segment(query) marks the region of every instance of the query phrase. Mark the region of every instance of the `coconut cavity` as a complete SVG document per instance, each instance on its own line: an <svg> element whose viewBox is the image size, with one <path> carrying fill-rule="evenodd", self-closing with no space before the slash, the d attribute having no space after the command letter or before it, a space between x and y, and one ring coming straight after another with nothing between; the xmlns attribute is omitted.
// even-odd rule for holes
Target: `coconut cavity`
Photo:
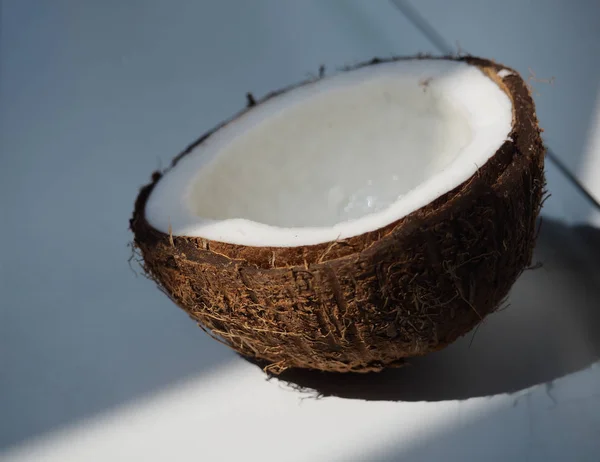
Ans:
<svg viewBox="0 0 600 462"><path fill-rule="evenodd" d="M468 179L492 156L507 138L512 126L512 103L507 94L480 69L463 62L444 60L410 60L369 66L303 85L272 98L232 121L183 158L156 187L147 203L146 216L150 224L160 231L242 245L290 247L315 244L352 237L381 228L423 207Z"/></svg>

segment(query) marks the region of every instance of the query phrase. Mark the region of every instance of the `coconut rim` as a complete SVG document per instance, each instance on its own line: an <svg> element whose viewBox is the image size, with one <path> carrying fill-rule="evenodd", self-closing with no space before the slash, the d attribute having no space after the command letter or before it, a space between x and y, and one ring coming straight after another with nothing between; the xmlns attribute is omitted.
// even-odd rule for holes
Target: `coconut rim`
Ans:
<svg viewBox="0 0 600 462"><path fill-rule="evenodd" d="M152 227L146 219L145 210L148 198L160 180L192 150L211 136L214 132L257 104L292 88L303 85L310 81L305 81L279 91L267 94L259 103L249 96L248 107L201 136L172 159L171 165L160 171L154 171L150 182L140 188L128 226L133 234L132 248L140 257L153 259L158 254L172 255L167 259L173 263L181 258L216 267L234 266L274 271L284 271L294 268L307 269L318 266L354 261L364 253L384 252L398 240L417 232L423 226L429 226L452 218L456 212L476 201L480 195L489 193L506 197L511 196L514 192L516 178L532 168L543 168L546 150L539 136L543 130L539 127L529 86L514 69L488 59L472 56L435 56L421 54L416 56L398 56L386 58L377 58L350 66L349 69L408 59L450 59L469 62L486 72L513 100L513 130L509 138L492 158L470 179L425 207L381 229L351 238L311 246L297 247L250 247L164 233ZM146 261L142 265L148 277L157 280L153 264ZM497 73L503 70L511 74L501 78Z"/></svg>
<svg viewBox="0 0 600 462"><path fill-rule="evenodd" d="M257 102L250 98L249 107L206 134L175 158L170 168L154 177L152 187L146 196L141 212L149 227L161 233L222 243L234 246L253 247L303 247L348 239L385 228L443 197L466 182L489 160L495 155L505 142L510 142L515 123L515 110L513 96L503 80L519 74L510 68L497 65L491 61L470 57L443 57L417 56L413 57L397 57L384 60L377 59L348 68L332 77L309 80L272 93ZM317 92L326 93L343 79L360 80L360 71L365 70L364 76L379 76L373 69L374 64L385 75L395 70L395 66L400 67L400 75L404 75L412 67L422 71L414 78L421 84L431 76L431 70L443 71L457 69L476 74L477 81L503 98L505 111L503 126L495 132L500 133L492 146L488 143L487 150L478 149L475 143L468 143L473 152L484 152L483 157L475 162L456 162L439 174L433 176L387 209L328 227L281 227L241 219L209 220L196 217L202 225L193 229L183 227L171 208L157 220L153 210L153 198L161 197L160 191L165 189L182 174L187 174L187 184L198 174L199 169L189 168L195 159L201 165L211 160L211 156L193 156L199 151L209 146L212 140L227 139L229 129L251 118L253 114L269 113L270 104L291 105L285 98L290 95L300 101L308 100L300 91L317 88ZM223 228L236 229L239 233L223 233ZM429 191L429 195L419 194L423 187ZM481 96L476 92L470 92L471 99ZM186 202L174 200L175 206L180 206ZM440 185L440 179L451 179ZM478 131L479 135L487 135L486 131ZM458 80L469 80L461 75ZM460 154L458 160L465 159ZM333 82L328 88L327 82Z"/></svg>

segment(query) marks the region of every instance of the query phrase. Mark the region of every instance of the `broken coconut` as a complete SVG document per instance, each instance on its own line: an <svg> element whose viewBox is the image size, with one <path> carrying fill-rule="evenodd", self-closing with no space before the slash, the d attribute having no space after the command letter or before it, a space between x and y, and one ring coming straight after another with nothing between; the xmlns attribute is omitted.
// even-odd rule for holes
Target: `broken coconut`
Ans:
<svg viewBox="0 0 600 462"><path fill-rule="evenodd" d="M481 58L416 58L375 59L330 77L316 79L271 94L257 103L250 95L248 108L194 143L140 191L130 225L147 274L204 329L245 356L265 361L275 374L289 367L365 372L400 364L404 359L439 350L469 331L504 300L514 282L531 260L544 185L544 150L528 86L515 71Z"/></svg>

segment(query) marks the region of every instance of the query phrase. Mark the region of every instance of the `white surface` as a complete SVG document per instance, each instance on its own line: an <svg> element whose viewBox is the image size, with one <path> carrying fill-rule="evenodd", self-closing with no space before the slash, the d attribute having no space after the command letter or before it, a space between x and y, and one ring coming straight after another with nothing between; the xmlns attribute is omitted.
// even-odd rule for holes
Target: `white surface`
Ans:
<svg viewBox="0 0 600 462"><path fill-rule="evenodd" d="M600 98L600 30L598 23L600 16L600 2L593 0L570 1L566 0L508 0L504 1L484 0L401 0L412 5L450 45L476 55L482 55L517 69L533 86L541 125L545 130L545 138L554 151L600 202L600 145L597 140L600 135L600 120L597 115Z"/></svg>
<svg viewBox="0 0 600 462"><path fill-rule="evenodd" d="M355 236L383 227L421 208L470 178L503 144L512 128L512 103L507 94L478 69L465 63L437 60L420 60L380 64L340 74L303 86L272 99L247 112L217 132L184 158L159 181L145 206L147 220L160 231L244 245L267 246L296 246L317 244Z"/></svg>
<svg viewBox="0 0 600 462"><path fill-rule="evenodd" d="M599 367L557 380L549 394L543 385L524 398L509 396L437 403L367 402L335 398L302 402L296 392L280 389L276 382L265 383L261 374L205 335L144 278L135 278L127 266L129 233L126 228L138 187L148 180L149 174L207 129L243 106L246 91L264 92L301 79L308 70L360 61L374 55L434 50L386 1L369 10L364 2L216 2L140 0L127 2L3 0L0 28L0 294L0 459L10 461L50 460L166 460L209 460L217 451L231 460L432 460L445 453L447 460L597 460ZM549 358L545 348L527 356L494 350L503 368L474 369L470 356L463 356L466 375L449 372L441 382L435 368L433 380L417 382L419 394L437 383L445 391L452 378L468 378L464 385L478 384L518 363L518 379L545 357L549 376L570 372L571 359L588 350L596 322L568 300L571 292L590 307L598 300L592 265L579 274L580 264L567 252L558 265L571 286L553 307L556 316L525 318L513 309L498 315L513 315L521 329L501 331L501 338L527 338L541 326L570 326L568 331L583 341L572 350L570 338L554 343L555 334L543 336L555 349ZM561 216L574 211L583 201L553 172L553 193L545 209ZM562 276L524 292L535 297L561 287ZM477 364L490 365L483 351ZM474 345L490 336L478 332ZM588 256L595 247L584 247L580 254ZM568 241L561 236L557 251Z"/></svg>
<svg viewBox="0 0 600 462"><path fill-rule="evenodd" d="M426 404L421 402L394 404L383 402L350 401L331 398L317 400L266 381L259 370L246 364L224 366L207 376L182 383L162 393L136 402L75 427L67 428L29 446L5 453L5 462L67 462L119 460L238 461L352 461L445 460L452 462L471 460L501 461L512 460L597 462L600 427L600 391L590 385L598 378L598 367L578 373L566 380L559 380L551 388L539 386L516 395Z"/></svg>
<svg viewBox="0 0 600 462"><path fill-rule="evenodd" d="M599 84L595 107L590 117L590 125L582 159L581 166L578 170L581 174L582 181L593 194L596 198L600 197L600 76L598 79Z"/></svg>

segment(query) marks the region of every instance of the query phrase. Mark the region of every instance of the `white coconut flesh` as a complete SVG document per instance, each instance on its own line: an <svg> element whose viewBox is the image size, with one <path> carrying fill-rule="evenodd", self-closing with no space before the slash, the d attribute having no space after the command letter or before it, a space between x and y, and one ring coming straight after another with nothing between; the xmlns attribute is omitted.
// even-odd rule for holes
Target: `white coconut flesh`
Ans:
<svg viewBox="0 0 600 462"><path fill-rule="evenodd" d="M248 246L303 246L344 239L381 228L423 207L467 180L492 157L508 137L512 124L512 102L506 93L477 67L451 60L410 60L364 67L306 84L261 103L216 132L177 163L157 184L147 202L145 213L149 224L162 232Z"/></svg>

